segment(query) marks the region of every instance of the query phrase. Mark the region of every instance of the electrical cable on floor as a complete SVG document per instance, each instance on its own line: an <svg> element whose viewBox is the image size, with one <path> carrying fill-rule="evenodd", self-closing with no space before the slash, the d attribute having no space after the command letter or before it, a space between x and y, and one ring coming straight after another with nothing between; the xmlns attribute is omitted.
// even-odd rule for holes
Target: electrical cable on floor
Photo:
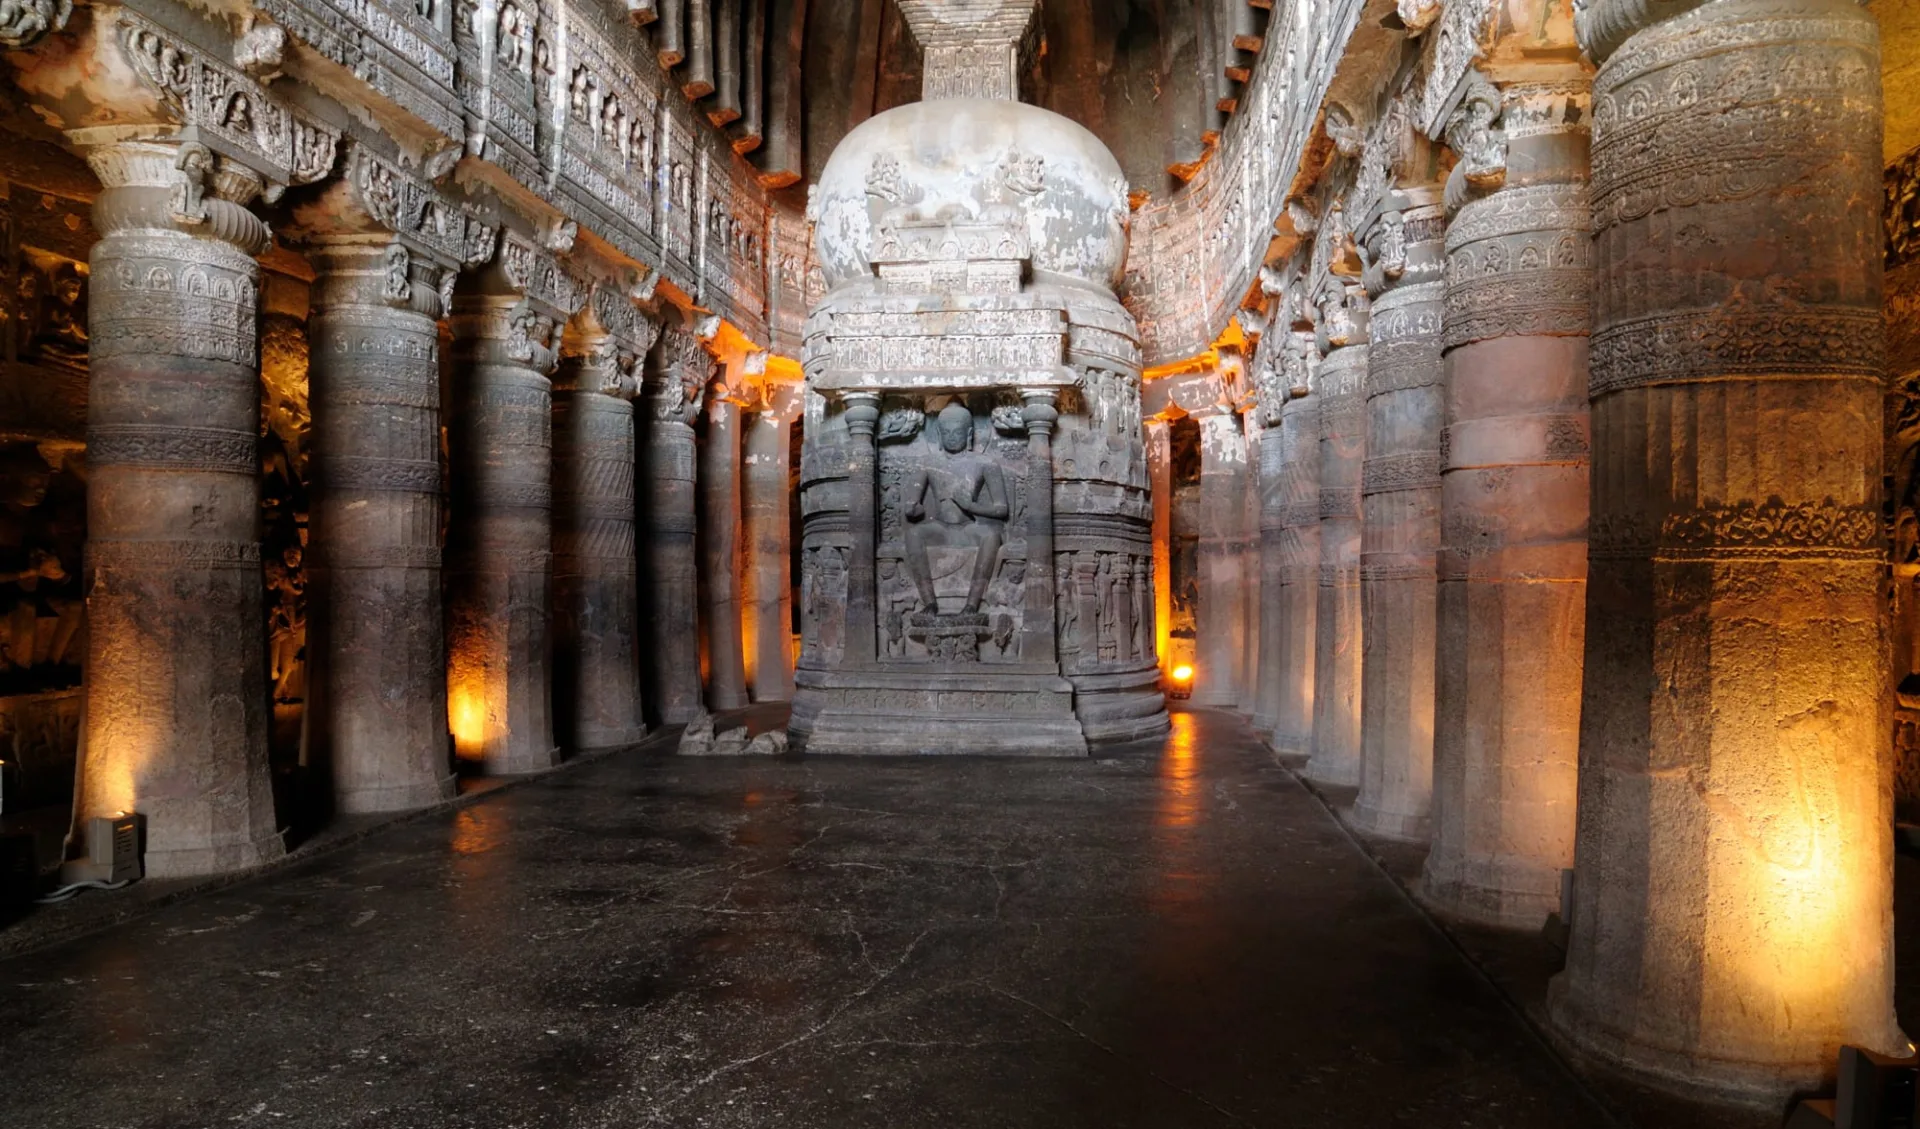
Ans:
<svg viewBox="0 0 1920 1129"><path fill-rule="evenodd" d="M62 887L46 895L36 899L36 904L57 904L72 899L85 889L117 890L129 885L132 880L128 879L115 882L107 882L96 880L83 881Z"/></svg>

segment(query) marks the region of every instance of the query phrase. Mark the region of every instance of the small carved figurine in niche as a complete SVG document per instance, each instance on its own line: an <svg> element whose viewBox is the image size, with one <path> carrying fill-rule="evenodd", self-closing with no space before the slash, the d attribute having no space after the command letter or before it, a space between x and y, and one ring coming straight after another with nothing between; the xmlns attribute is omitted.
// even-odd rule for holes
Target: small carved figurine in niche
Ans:
<svg viewBox="0 0 1920 1129"><path fill-rule="evenodd" d="M994 582L989 586L986 604L991 631L989 643L993 649L989 656L1007 659L1017 659L1017 635L1024 589L1026 562L1018 558L1004 561Z"/></svg>
<svg viewBox="0 0 1920 1129"><path fill-rule="evenodd" d="M911 578L902 575L899 561L881 557L878 563L881 631L884 656L894 658L905 657L908 652L907 616L915 609L917 597L915 586Z"/></svg>
<svg viewBox="0 0 1920 1129"><path fill-rule="evenodd" d="M969 592L961 610L964 615L978 613L996 569L1010 509L1005 478L997 464L973 452L974 420L971 411L957 400L944 407L935 420L940 449L946 457L917 468L907 483L905 501L907 563L925 612L937 612L930 549L973 547L977 550Z"/></svg>

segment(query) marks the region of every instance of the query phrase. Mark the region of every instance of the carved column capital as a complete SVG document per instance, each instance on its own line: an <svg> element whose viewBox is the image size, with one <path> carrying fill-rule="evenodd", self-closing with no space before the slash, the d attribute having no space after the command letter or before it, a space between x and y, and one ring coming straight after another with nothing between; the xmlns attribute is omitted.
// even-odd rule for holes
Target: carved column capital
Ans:
<svg viewBox="0 0 1920 1129"><path fill-rule="evenodd" d="M707 385L712 375L715 362L712 356L691 333L681 328L667 327L662 330L659 340L657 365L645 377L642 393L654 418L663 421L689 423L700 413Z"/></svg>
<svg viewBox="0 0 1920 1129"><path fill-rule="evenodd" d="M263 194L264 179L248 165L216 154L202 143L179 135L95 143L86 147L87 162L104 187L93 208L94 225L102 236L140 230L169 229L230 244L251 257L263 252L270 241L269 228L248 207Z"/></svg>
<svg viewBox="0 0 1920 1129"><path fill-rule="evenodd" d="M1499 124L1503 109L1502 94L1486 76L1476 69L1469 69L1464 82L1464 90L1457 107L1449 117L1445 129L1446 142L1460 158L1451 176L1461 181L1467 190L1482 194L1496 190L1506 181L1507 138ZM1447 203L1456 207L1451 179Z"/></svg>
<svg viewBox="0 0 1920 1129"><path fill-rule="evenodd" d="M1596 64L1604 61L1636 32L1699 7L1708 0L1573 0L1576 34L1580 45Z"/></svg>

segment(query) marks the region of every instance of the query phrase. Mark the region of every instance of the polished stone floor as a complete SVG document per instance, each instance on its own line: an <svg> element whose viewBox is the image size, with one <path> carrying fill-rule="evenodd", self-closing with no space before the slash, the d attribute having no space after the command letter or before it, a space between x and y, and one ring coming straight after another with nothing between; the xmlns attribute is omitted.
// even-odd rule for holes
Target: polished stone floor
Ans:
<svg viewBox="0 0 1920 1129"><path fill-rule="evenodd" d="M1171 738L1078 761L687 760L666 755L664 742L573 767L398 824L248 882L163 904L129 922L0 962L0 1127L126 1126L637 1127L1319 1127L1454 1126L1573 1129L1626 1123L1551 1055L1501 992L1231 715L1179 714Z"/></svg>

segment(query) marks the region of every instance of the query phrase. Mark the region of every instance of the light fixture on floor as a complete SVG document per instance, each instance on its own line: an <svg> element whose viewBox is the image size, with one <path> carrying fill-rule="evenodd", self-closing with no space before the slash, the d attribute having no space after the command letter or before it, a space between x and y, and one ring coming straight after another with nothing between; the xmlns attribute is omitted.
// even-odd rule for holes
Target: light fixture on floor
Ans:
<svg viewBox="0 0 1920 1129"><path fill-rule="evenodd" d="M1194 668L1188 664L1179 664L1172 668L1169 675L1167 694L1168 699L1187 699L1191 697Z"/></svg>
<svg viewBox="0 0 1920 1129"><path fill-rule="evenodd" d="M1787 1122L1786 1129L1912 1129L1920 1114L1920 1057L1893 1057L1850 1046L1840 1049L1836 1097L1832 1099L1812 1099L1801 1102Z"/></svg>

